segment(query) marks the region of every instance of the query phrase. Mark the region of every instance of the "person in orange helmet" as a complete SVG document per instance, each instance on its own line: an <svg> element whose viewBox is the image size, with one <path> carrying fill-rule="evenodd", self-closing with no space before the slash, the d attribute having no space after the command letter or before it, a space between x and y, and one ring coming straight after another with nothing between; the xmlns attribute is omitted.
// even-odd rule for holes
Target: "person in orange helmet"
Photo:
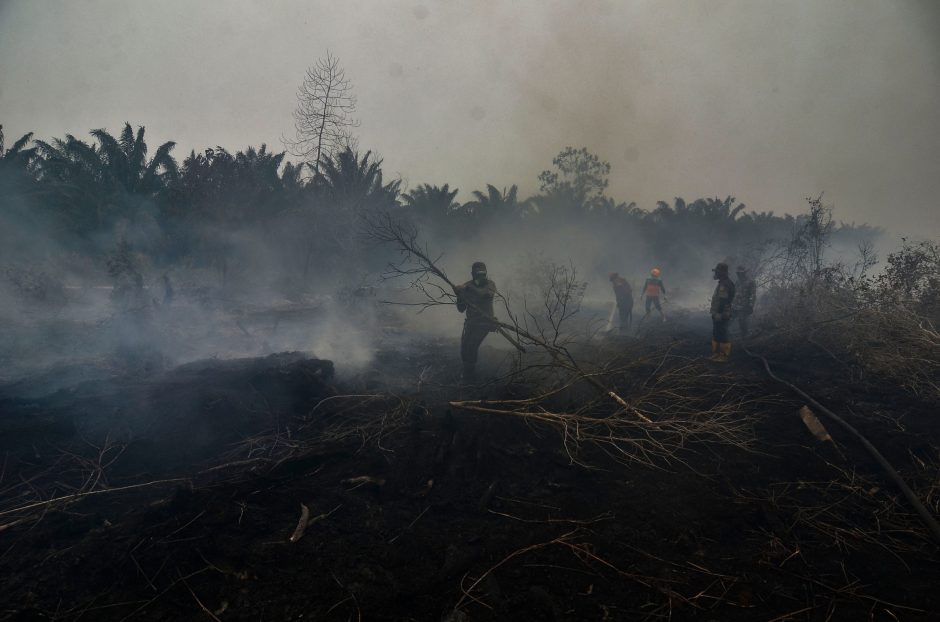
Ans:
<svg viewBox="0 0 940 622"><path fill-rule="evenodd" d="M666 318L661 305L660 298L666 302L666 292L664 284L661 278L661 272L659 268L653 268L650 272L650 277L646 279L641 296L641 301L645 296L645 314L644 319L650 315L652 307L655 306L660 315L663 322L665 322Z"/></svg>

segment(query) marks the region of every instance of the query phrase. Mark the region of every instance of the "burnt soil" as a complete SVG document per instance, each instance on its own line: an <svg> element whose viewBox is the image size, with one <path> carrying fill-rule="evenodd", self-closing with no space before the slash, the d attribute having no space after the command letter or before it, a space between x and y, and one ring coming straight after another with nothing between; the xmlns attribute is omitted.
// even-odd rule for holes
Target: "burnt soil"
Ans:
<svg viewBox="0 0 940 622"><path fill-rule="evenodd" d="M0 391L0 578L0 620L659 620L940 620L938 547L872 459L846 433L824 419L838 445L816 441L796 414L803 401L766 377L760 363L737 350L727 367L707 363L707 328L675 325L649 339L671 347L665 366L692 361L711 372L735 379L764 402L747 416L757 437L753 449L691 443L679 462L653 467L619 463L592 447L582 447L582 467L572 463L557 431L516 417L453 411L448 399L494 397L502 388L457 386L456 341L388 342L367 369L345 372L340 361L322 361L288 353L261 358L193 363L149 376L96 378L38 397L18 385ZM775 370L839 413L873 441L936 513L940 490L936 406L879 383L859 380L814 349L783 354L768 347ZM83 490L107 491L27 510L22 506ZM314 519L298 542L290 542L304 504ZM504 355L485 345L483 377ZM619 348L615 338L596 347Z"/></svg>

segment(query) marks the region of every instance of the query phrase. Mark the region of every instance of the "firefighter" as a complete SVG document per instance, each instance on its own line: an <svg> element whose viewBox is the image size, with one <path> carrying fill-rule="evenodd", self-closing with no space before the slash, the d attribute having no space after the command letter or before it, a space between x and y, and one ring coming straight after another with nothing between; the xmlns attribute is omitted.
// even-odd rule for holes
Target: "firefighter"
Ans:
<svg viewBox="0 0 940 622"><path fill-rule="evenodd" d="M725 263L719 263L713 270L713 278L718 281L711 303L711 314L713 322L712 360L718 362L726 362L730 361L731 347L728 332L729 324L732 316L732 312L735 295L735 284L729 277L729 266Z"/></svg>
<svg viewBox="0 0 940 622"><path fill-rule="evenodd" d="M659 268L653 268L650 272L650 277L646 279L641 297L646 299L644 320L650 315L652 307L655 306L661 317L661 321L665 322L666 318L662 309L660 301L660 297L666 302L666 291L663 282L660 278L661 272Z"/></svg>
<svg viewBox="0 0 940 622"><path fill-rule="evenodd" d="M475 376L475 369L479 348L486 336L497 328L495 323L494 302L496 287L493 281L488 279L486 265L479 261L472 264L471 272L472 280L455 287L457 296L456 301L457 311L466 314L461 340L461 357L463 365L463 380L472 380Z"/></svg>
<svg viewBox="0 0 940 622"><path fill-rule="evenodd" d="M629 283L617 273L610 273L609 277L616 300L620 322L620 332L626 334L632 321L632 311L634 302L633 298L632 289Z"/></svg>
<svg viewBox="0 0 940 622"><path fill-rule="evenodd" d="M756 283L749 277L746 267L742 266L738 266L736 273L737 278L736 287L736 294L734 302L734 314L738 321L740 332L742 337L747 337L749 330L749 318L753 313L756 300Z"/></svg>

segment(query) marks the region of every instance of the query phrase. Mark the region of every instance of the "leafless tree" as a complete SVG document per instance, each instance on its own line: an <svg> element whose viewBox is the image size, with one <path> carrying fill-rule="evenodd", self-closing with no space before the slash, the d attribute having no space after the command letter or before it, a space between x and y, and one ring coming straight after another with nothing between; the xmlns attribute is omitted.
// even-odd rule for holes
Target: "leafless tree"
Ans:
<svg viewBox="0 0 940 622"><path fill-rule="evenodd" d="M292 154L303 158L313 166L315 173L319 173L321 159L349 146L355 147L357 142L351 131L360 124L353 116L356 109L356 98L352 92L352 85L346 77L338 57L327 51L326 56L307 69L304 80L297 92L297 106L293 114L295 130L294 139L284 138L285 146Z"/></svg>

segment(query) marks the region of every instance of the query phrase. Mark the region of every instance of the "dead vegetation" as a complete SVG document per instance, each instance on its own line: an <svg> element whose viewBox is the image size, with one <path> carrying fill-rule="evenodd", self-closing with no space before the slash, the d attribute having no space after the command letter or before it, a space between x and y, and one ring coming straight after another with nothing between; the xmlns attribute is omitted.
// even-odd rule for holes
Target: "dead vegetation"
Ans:
<svg viewBox="0 0 940 622"><path fill-rule="evenodd" d="M113 584L108 597L94 597L76 586L72 605L57 610L41 595L32 605L63 620L214 616L221 621L291 616L303 611L327 620L394 612L399 618L492 619L529 615L552 619L735 619L845 616L874 610L875 616L924 618L930 609L923 597L874 583L863 568L892 567L929 577L922 558L930 536L894 493L869 472L852 466L851 447L833 431L848 460L842 464L827 443L809 453L797 445L816 441L797 416L797 407L755 375L708 367L682 342L572 342L566 346L583 374L590 374L637 411L617 413L617 404L567 367L559 370L549 352L529 351L509 373L456 399L443 371L426 372L437 352L413 357L411 373L423 376L422 390L392 393L379 382L348 387L338 384L305 394L302 408L272 397L271 378L287 379L293 392L314 381L319 367L296 359L247 366L255 389L203 402L225 412L230 425L252 416L260 427L213 452L184 478L129 477L120 465L134 455L134 443L61 444L56 455L41 447L35 480L3 495L3 572L18 578L9 588L19 595L30 572L21 562L45 539L41 554L64 568L95 551L117 551L88 567L89 585ZM920 454L916 473L906 472L918 494L937 510L937 456ZM70 488L56 493L55 476L67 466L75 476ZM10 483L10 473L26 474L19 452L0 481ZM205 368L196 366L191 381L205 383ZM109 563L123 570L120 579L107 578ZM291 600L290 593L304 593L303 606Z"/></svg>
<svg viewBox="0 0 940 622"><path fill-rule="evenodd" d="M940 245L927 241L913 243L906 240L900 249L888 255L880 272L874 271L878 261L870 246L860 245L855 263L831 259L832 208L817 198L809 200L810 210L802 226L796 229L788 241L769 251L758 262L761 266L761 279L766 290L762 302L761 326L766 347L793 353L805 351L805 344L817 349L856 380L900 386L922 399L933 401L940 399L940 334L937 327L940 320L937 303L940 298Z"/></svg>
<svg viewBox="0 0 940 622"><path fill-rule="evenodd" d="M506 322L494 318L499 334L517 348L514 370L496 381L514 385L514 392L529 395L510 399L450 400L449 406L467 411L519 417L529 422L537 422L559 431L571 463L588 466L580 456L582 443L600 447L608 456L625 463L638 462L648 466L683 461L681 453L697 444L720 443L747 449L750 439L751 416L761 400L750 394L737 380L711 372L698 361L673 361L668 350L650 352L646 349L618 350L599 355L595 346L590 346L600 327L577 323L585 287L573 266L546 264L534 300L514 301L507 291L500 295ZM453 284L432 258L432 254L421 242L416 229L388 218L370 224L369 233L375 240L395 246L402 260L388 268L387 279L407 279L410 288L419 294L418 300L409 304L421 309L454 303ZM628 387L629 399L620 394Z"/></svg>
<svg viewBox="0 0 940 622"><path fill-rule="evenodd" d="M457 352L452 341L435 350L423 344L385 359L383 373L335 380L331 363L294 356L186 366L142 385L95 384L93 394L107 387L127 402L173 418L149 450L131 438L111 435L134 409L112 413L88 441L67 432L54 444L41 424L63 411L104 413L113 403L79 393L6 404L27 423L7 447L0 476L0 568L19 601L0 610L0 618L21 619L31 613L55 619L289 619L301 614L326 620L377 617L460 620L493 619L928 619L937 606L931 587L937 576L929 530L842 429L798 412L805 402L785 392L746 357L720 369L702 360L704 337L690 313L634 339L600 339L596 327L582 318L583 283L574 267L548 263L540 273L544 279L521 299L504 296L498 339L509 342L498 374L475 386L458 386L444 358ZM875 382L890 382L863 344L856 359L847 358L846 333L862 340L861 312L882 310L848 286L815 288L782 314L765 313L764 332L747 345L789 365L785 372L824 390L827 403L840 405L882 447L929 512L940 512L940 465L929 384L896 384L911 399L903 418L884 389L874 397L863 392ZM388 275L406 279L416 310L452 302L451 283L413 233L388 222L384 241L399 245L405 260ZM812 354L811 364L791 364L796 342ZM880 400L878 409L847 409L857 399ZM930 352L932 324L922 323L923 352ZM79 580L64 575L81 562L85 571ZM914 347L896 343L898 357ZM923 307L902 303L922 318ZM157 472L175 460L176 472ZM210 443L195 442L208 428ZM56 605L62 589L71 602Z"/></svg>

